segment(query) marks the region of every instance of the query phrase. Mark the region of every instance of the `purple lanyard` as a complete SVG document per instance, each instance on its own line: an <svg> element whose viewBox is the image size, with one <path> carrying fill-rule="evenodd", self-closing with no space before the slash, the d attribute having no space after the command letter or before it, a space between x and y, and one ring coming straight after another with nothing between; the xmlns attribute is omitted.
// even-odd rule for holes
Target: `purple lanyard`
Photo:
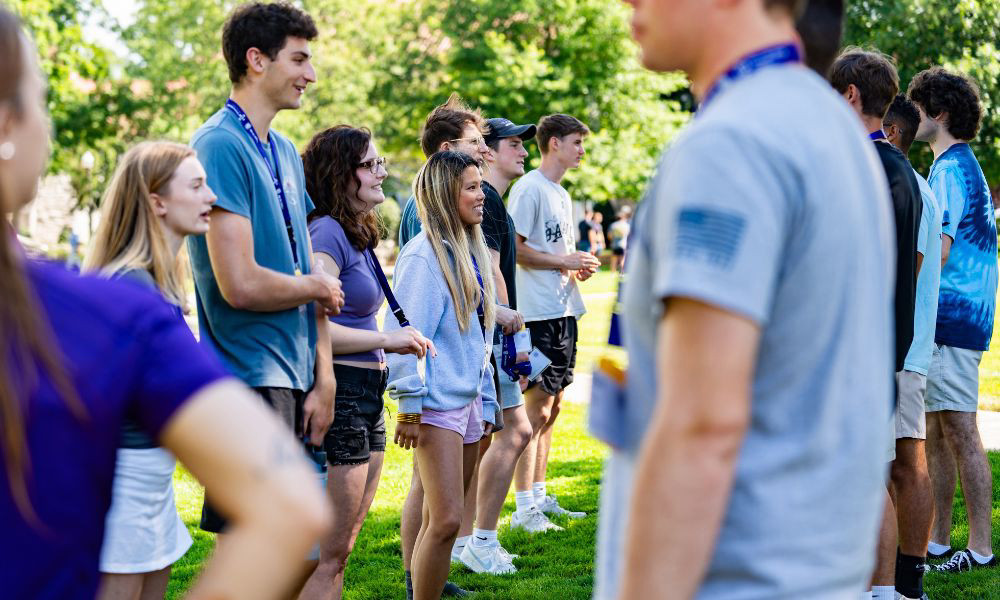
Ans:
<svg viewBox="0 0 1000 600"><path fill-rule="evenodd" d="M271 144L271 152L274 163L273 169L268 159L262 143L247 115L239 105L231 99L227 99L225 108L231 111L241 123L242 127L259 153L271 176L275 191L278 197L294 264L295 274L301 274L300 261L297 251L297 244L287 200L282 182L278 156L275 144Z"/></svg>
<svg viewBox="0 0 1000 600"><path fill-rule="evenodd" d="M478 265L474 255L471 256L475 271L481 294L480 297L480 301L477 307L477 312L484 340L486 341L485 325L484 306L485 293L484 284Z"/></svg>
<svg viewBox="0 0 1000 600"><path fill-rule="evenodd" d="M774 66L791 63L800 63L802 59L798 46L792 43L785 43L764 48L748 55L738 61L713 83L706 94L697 111L699 115L709 103L722 91L736 82L766 67Z"/></svg>

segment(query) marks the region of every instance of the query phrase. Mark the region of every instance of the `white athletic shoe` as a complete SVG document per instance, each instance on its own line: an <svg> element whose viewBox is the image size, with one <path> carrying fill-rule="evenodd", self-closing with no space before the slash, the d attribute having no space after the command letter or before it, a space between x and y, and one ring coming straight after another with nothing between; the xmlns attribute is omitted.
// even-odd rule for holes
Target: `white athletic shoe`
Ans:
<svg viewBox="0 0 1000 600"><path fill-rule="evenodd" d="M475 573L486 573L496 575L510 574L517 572L516 567L504 558L499 551L499 545L493 545L482 547L469 542L465 547L461 555L461 562Z"/></svg>
<svg viewBox="0 0 1000 600"><path fill-rule="evenodd" d="M540 511L548 515L557 516L565 516L572 519L577 519L586 517L586 512L570 511L565 509L558 504L555 496L551 495L546 495L541 503L536 503Z"/></svg>
<svg viewBox="0 0 1000 600"><path fill-rule="evenodd" d="M537 507L533 507L526 512L515 511L511 518L511 528L521 528L530 533L538 533L552 530L557 531L563 530L563 528L553 523Z"/></svg>
<svg viewBox="0 0 1000 600"><path fill-rule="evenodd" d="M468 547L468 543L467 545L460 548L456 548L454 544L451 552L451 562L457 564L463 564L461 557L463 551L465 547Z"/></svg>
<svg viewBox="0 0 1000 600"><path fill-rule="evenodd" d="M496 545L498 551L503 558L508 562L513 563L513 559L514 560L521 557L517 554L510 553L497 542Z"/></svg>

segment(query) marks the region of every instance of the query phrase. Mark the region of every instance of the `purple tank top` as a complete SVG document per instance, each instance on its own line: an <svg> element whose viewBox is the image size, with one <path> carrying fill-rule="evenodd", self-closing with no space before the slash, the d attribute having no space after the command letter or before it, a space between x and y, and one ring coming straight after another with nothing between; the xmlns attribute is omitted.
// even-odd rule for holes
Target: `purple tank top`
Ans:
<svg viewBox="0 0 1000 600"><path fill-rule="evenodd" d="M345 303L339 315L330 317L331 321L342 326L372 331L378 331L376 316L385 299L384 295L375 276L371 260L367 253L358 250L351 245L340 223L331 217L326 216L317 218L310 222L308 227L314 252L320 252L329 255L340 268L339 276L345 297ZM382 348L371 351L351 354L334 354L335 358L343 360L384 362L385 356Z"/></svg>

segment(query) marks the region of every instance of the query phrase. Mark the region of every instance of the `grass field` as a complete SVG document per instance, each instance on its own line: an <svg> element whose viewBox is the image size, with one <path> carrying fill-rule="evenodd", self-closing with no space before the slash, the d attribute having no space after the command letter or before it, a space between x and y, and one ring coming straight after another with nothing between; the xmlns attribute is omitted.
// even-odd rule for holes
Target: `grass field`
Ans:
<svg viewBox="0 0 1000 600"><path fill-rule="evenodd" d="M505 577L481 576L453 566L451 579L466 588L477 590L479 599L546 600L589 599L593 583L593 564L596 535L598 492L604 447L586 434L584 404L569 404L562 412L552 451L549 487L566 507L589 512L586 519L571 522L559 521L567 530L535 536L508 531L506 526L514 506L512 492L505 507L500 536L506 549L523 556L515 562L521 572ZM346 600L400 599L404 597L399 540L400 511L409 483L411 453L389 446L382 480L371 512L363 528L346 574ZM179 510L196 543L174 568L167 598L180 598L195 578L213 545L214 536L197 529L203 490L183 468L178 468L175 478ZM608 319L615 295L615 279L610 273L601 273L583 285L588 314L580 323L579 363L581 373L588 371L606 342ZM958 576L928 575L926 589L931 599L1000 599L1000 568ZM1000 411L1000 360L987 353L982 364L982 392L996 402L990 408ZM965 508L960 493L956 499L952 545L963 548L968 534ZM994 487L994 547L1000 550L1000 484ZM1000 483L1000 453L990 453L995 483Z"/></svg>

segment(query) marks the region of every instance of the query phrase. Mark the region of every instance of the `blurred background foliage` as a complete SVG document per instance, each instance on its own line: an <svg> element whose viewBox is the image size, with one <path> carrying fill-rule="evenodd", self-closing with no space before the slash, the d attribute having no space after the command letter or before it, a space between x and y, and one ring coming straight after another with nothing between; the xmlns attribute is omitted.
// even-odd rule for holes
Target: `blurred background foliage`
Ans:
<svg viewBox="0 0 1000 600"><path fill-rule="evenodd" d="M308 90L302 110L282 112L274 124L301 148L316 131L341 123L371 127L382 152L391 158L389 192L404 197L422 158L417 140L425 115L454 91L488 117L500 116L531 124L547 113L564 112L581 118L593 131L584 165L566 177L573 198L598 204L638 201L663 147L691 115L686 80L675 74L657 75L641 69L628 29L628 9L623 3L594 0L306 0L300 3L316 19L321 35L312 45L319 81ZM136 0L136 11L123 27L98 0L12 0L33 34L50 81L50 104L55 132L52 171L69 172L81 194L80 204L94 206L119 153L138 140L156 137L186 141L202 121L223 105L229 86L220 48L221 25L235 1ZM896 58L904 88L916 71L938 64L966 71L979 81L987 111L982 131L973 145L992 186L1000 185L1000 67L1000 0L864 0L849 2L844 43L878 48ZM122 40L115 52L86 38L85 25L97 22ZM931 156L920 144L912 159L925 172ZM80 157L89 150L94 158L92 168L82 168Z"/></svg>

